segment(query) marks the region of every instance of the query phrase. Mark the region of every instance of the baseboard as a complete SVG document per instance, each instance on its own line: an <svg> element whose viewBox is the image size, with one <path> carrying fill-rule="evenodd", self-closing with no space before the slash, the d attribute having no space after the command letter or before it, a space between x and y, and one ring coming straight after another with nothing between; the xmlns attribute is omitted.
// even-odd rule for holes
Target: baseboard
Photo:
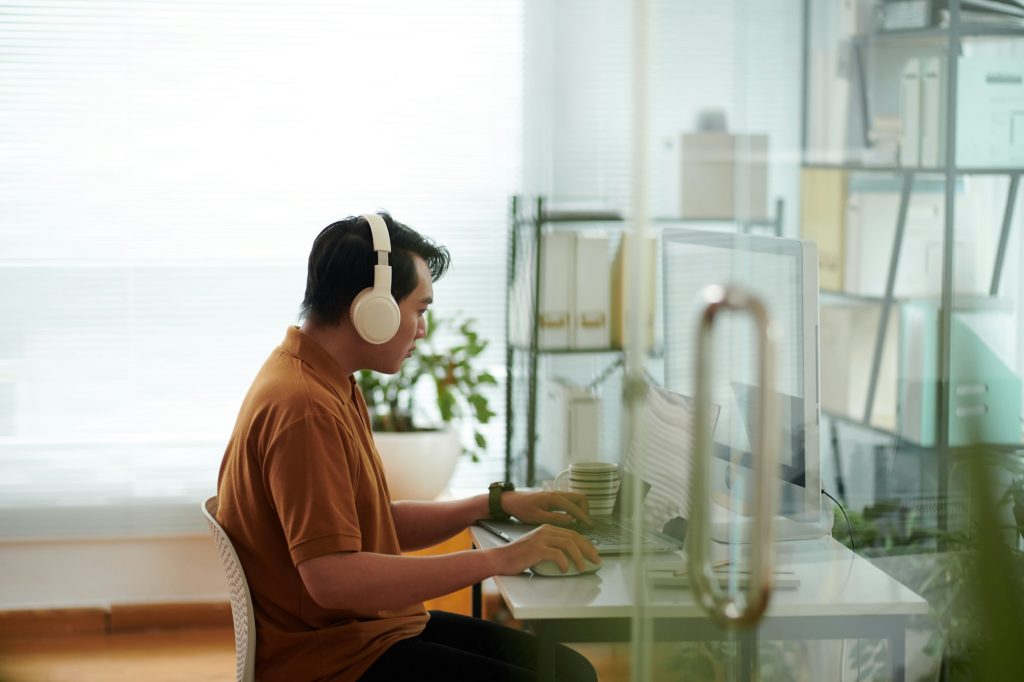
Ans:
<svg viewBox="0 0 1024 682"><path fill-rule="evenodd" d="M112 605L110 609L109 630L112 633L143 630L218 627L232 627L231 608L229 602L205 602L201 603L134 604Z"/></svg>
<svg viewBox="0 0 1024 682"><path fill-rule="evenodd" d="M46 637L71 635L110 634L147 630L159 630L197 628L230 628L232 624L231 610L229 602L197 602L193 603L169 603L119 604L104 608L100 607L20 610L0 611L0 638L25 637Z"/></svg>
<svg viewBox="0 0 1024 682"><path fill-rule="evenodd" d="M0 611L0 638L25 637L43 637L96 634L105 634L108 630L108 609L93 607L85 608L40 609Z"/></svg>

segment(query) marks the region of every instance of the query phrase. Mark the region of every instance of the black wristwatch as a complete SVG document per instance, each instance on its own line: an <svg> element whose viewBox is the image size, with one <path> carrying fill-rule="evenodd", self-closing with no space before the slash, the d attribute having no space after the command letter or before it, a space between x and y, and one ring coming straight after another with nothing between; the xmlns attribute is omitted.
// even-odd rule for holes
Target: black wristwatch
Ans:
<svg viewBox="0 0 1024 682"><path fill-rule="evenodd" d="M515 488L513 484L509 482L495 482L489 485L489 496L488 500L490 517L492 520L507 521L512 518L503 508L501 502L501 493L508 491L513 491Z"/></svg>

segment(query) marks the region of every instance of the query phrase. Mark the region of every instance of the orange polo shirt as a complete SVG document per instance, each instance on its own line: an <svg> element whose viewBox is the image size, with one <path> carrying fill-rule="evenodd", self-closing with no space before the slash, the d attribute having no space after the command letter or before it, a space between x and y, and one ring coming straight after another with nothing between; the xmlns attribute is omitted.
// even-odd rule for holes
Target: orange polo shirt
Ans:
<svg viewBox="0 0 1024 682"><path fill-rule="evenodd" d="M244 400L221 466L218 485L219 519L239 555L252 594L256 618L256 676L259 681L355 680L394 642L420 634L429 618L421 603L393 611L332 610L317 605L306 591L296 567L304 560L336 552L362 551L398 555L400 550L382 465L374 445L365 404L353 378L344 375L333 357L293 326L260 370Z"/></svg>

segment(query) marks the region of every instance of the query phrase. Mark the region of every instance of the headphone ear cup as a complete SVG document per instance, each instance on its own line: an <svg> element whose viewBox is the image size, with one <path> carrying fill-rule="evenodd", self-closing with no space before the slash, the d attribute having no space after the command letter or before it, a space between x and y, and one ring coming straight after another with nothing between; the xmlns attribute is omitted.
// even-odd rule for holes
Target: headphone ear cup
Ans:
<svg viewBox="0 0 1024 682"><path fill-rule="evenodd" d="M361 338L370 343L379 345L391 340L397 332L400 324L400 313L398 305L390 294L383 293L373 288L368 288L360 292L353 301L350 311L350 317L354 327Z"/></svg>

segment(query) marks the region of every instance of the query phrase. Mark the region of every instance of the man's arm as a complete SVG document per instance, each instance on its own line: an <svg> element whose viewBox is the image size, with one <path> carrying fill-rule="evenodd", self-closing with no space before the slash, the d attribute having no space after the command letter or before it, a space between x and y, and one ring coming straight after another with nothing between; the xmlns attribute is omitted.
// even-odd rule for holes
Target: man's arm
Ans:
<svg viewBox="0 0 1024 682"><path fill-rule="evenodd" d="M391 507L400 545L403 551L417 550L435 545L459 533L477 520L488 516L488 500L486 494L458 500L432 501L422 501L406 500L392 502Z"/></svg>
<svg viewBox="0 0 1024 682"><path fill-rule="evenodd" d="M313 558L298 564L298 571L307 590L315 601L324 608L354 610L390 610L404 607L453 592L497 574L514 575L544 559L554 560L564 571L568 569L570 561L582 571L584 558L600 564L600 559L592 545L577 532L552 526L541 526L514 543L492 548L425 557L398 556L365 552L335 553Z"/></svg>
<svg viewBox="0 0 1024 682"><path fill-rule="evenodd" d="M460 532L476 521L489 516L488 495L484 494L458 500L442 501L395 501L391 506L401 548L405 551L420 549L438 544ZM551 492L509 492L502 493L501 499L504 510L522 521L529 523L545 523L563 526L570 524L574 518L589 524L585 497L579 494Z"/></svg>

